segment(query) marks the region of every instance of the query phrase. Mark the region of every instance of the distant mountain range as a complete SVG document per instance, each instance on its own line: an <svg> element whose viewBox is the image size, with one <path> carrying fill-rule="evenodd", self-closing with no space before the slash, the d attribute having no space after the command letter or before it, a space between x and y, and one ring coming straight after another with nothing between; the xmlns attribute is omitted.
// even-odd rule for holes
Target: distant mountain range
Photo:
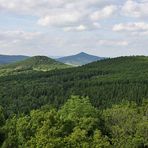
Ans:
<svg viewBox="0 0 148 148"><path fill-rule="evenodd" d="M84 65L92 62L97 61L104 59L104 57L100 57L92 55L82 52L80 53L75 55L62 57L58 58L60 57L50 57L52 58L59 62L69 65L78 66ZM1 66L3 64L9 64L25 60L31 57L20 55L0 55L0 62Z"/></svg>
<svg viewBox="0 0 148 148"><path fill-rule="evenodd" d="M28 58L30 58L28 56L16 55L0 55L0 64L7 64L11 63L16 62L27 59Z"/></svg>
<svg viewBox="0 0 148 148"><path fill-rule="evenodd" d="M82 52L80 53L75 55L69 56L64 57L56 59L57 61L70 65L80 66L83 65L96 61L98 61L104 59L104 57L100 57L92 55Z"/></svg>

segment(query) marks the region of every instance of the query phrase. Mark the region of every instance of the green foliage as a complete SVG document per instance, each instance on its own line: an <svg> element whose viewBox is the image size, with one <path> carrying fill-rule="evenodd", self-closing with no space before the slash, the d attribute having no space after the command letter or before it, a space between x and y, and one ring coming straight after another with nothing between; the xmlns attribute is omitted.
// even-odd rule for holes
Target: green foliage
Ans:
<svg viewBox="0 0 148 148"><path fill-rule="evenodd" d="M0 127L3 125L5 121L4 112L3 108L0 106Z"/></svg>
<svg viewBox="0 0 148 148"><path fill-rule="evenodd" d="M108 139L102 135L99 129L99 119L97 115L96 109L90 104L88 98L81 98L73 96L59 111L53 110L48 111L43 109L34 111L31 111L30 116L24 116L17 118L15 117L7 121L7 122L4 128L7 134L7 137L2 147L38 147L36 148L45 147L72 147L72 148L79 147L90 147L92 144L94 148L98 145L100 147L109 146ZM71 114L72 116L65 118L67 113ZM84 113L79 115L79 114L80 112ZM78 117L74 116L72 115L78 115ZM76 119L78 120L74 120L73 117ZM77 109L74 108L77 106Z"/></svg>
<svg viewBox="0 0 148 148"><path fill-rule="evenodd" d="M5 137L4 133L3 128L2 128L5 123L5 119L4 112L3 108L0 106L0 147L3 142L5 138Z"/></svg>
<svg viewBox="0 0 148 148"><path fill-rule="evenodd" d="M96 115L97 110L96 112L96 110L91 104L89 100L89 98L83 98L85 97L80 98L76 96L72 96L65 104L60 111L61 118L65 119L66 120L72 120L76 121L76 120L81 118L84 117L95 117Z"/></svg>
<svg viewBox="0 0 148 148"><path fill-rule="evenodd" d="M48 110L47 107L37 110L31 111L29 115L18 117L14 116L12 119L8 119L6 123L3 128L4 128L6 134L6 138L2 146L3 148L16 147L29 148L27 147L36 148L40 148L44 147L55 148L106 148L115 147L120 148L124 147L131 148L148 147L148 129L147 110L146 106L148 105L148 101L143 101L143 105L138 106L134 103L123 103L120 105L113 105L113 107L103 110L101 114L99 113L100 111L93 107L87 98L83 98L76 96L72 96L65 104L62 108L58 110L58 111L54 109Z"/></svg>
<svg viewBox="0 0 148 148"><path fill-rule="evenodd" d="M101 132L98 130L97 129L94 133L92 145L92 148L104 148L111 147L109 140L109 138L107 136L103 137L102 136Z"/></svg>
<svg viewBox="0 0 148 148"><path fill-rule="evenodd" d="M129 148L134 147L132 148L148 146L148 117L146 113L148 111L148 107L146 111L145 108L146 107L139 107L133 103L131 104L127 103L127 104L118 105L114 105L112 108L104 110L103 114L103 118L105 123L106 131L110 132L107 134L111 135L111 138L114 146L118 148L125 147ZM146 103L145 105L147 106L148 104ZM138 111L141 110L141 112Z"/></svg>
<svg viewBox="0 0 148 148"><path fill-rule="evenodd" d="M47 63L41 58L37 63L33 63L34 60L25 63L26 67L22 64L18 66L23 66L23 69L18 69L9 74L7 72L9 65L4 72L5 76L0 76L0 104L3 108L0 107L0 144L2 148L21 147L26 148L30 147L32 148L49 147L58 148L66 147L70 148L83 147L101 148L108 147L127 147L131 148L148 147L148 103L147 99L143 100L143 98L148 98L148 57L120 57L122 58L109 59L98 62L95 62L81 67L64 69L65 70L54 70L47 72L43 72L43 67L42 63ZM13 66L11 70L15 70ZM5 124L5 119L7 120Z"/></svg>
<svg viewBox="0 0 148 148"><path fill-rule="evenodd" d="M54 59L49 58L44 56L36 56L34 57L28 58L25 60L18 62L10 64L5 66L1 66L0 71L0 76L7 75L12 75L20 73L29 73L33 71L48 71L56 69L62 69L70 67L72 67L67 65L54 60Z"/></svg>
<svg viewBox="0 0 148 148"><path fill-rule="evenodd" d="M130 101L134 101L140 105L143 98L148 98L148 57L120 57L122 58L109 59L89 64L81 67L64 69L65 70L53 70L48 72L30 71L31 72L25 71L25 73L15 73L18 75L8 75L4 77L0 77L0 105L2 105L7 115L10 116L14 114L19 114L23 113L27 114L33 109L37 109L44 105L49 104L59 108L65 103L68 98L72 95L88 96L92 104L96 107L102 109L107 107L111 107L112 105L126 100Z"/></svg>

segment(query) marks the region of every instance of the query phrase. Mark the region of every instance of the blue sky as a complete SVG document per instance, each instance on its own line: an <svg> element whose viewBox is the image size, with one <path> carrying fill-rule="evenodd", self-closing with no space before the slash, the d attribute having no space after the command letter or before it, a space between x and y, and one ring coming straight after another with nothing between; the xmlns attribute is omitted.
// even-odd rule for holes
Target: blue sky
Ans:
<svg viewBox="0 0 148 148"><path fill-rule="evenodd" d="M0 0L0 54L6 54L15 55L13 54L29 55L64 56L78 53L83 51L94 55L112 57L130 55L148 55L148 0L78 0L22 0Z"/></svg>

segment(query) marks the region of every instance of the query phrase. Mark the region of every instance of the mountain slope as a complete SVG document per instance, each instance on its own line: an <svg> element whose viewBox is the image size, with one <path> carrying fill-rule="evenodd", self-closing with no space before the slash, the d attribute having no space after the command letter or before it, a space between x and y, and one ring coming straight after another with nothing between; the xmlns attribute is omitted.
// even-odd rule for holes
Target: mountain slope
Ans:
<svg viewBox="0 0 148 148"><path fill-rule="evenodd" d="M17 55L16 55L0 55L0 64L8 64L20 61L24 60L30 57L27 56Z"/></svg>
<svg viewBox="0 0 148 148"><path fill-rule="evenodd" d="M104 59L103 57L99 57L87 54L83 52L79 53L80 54L64 57L63 57L56 60L62 62L66 64L78 66L83 65L96 61Z"/></svg>
<svg viewBox="0 0 148 148"><path fill-rule="evenodd" d="M36 57L32 57L22 61L7 65L1 66L0 69L0 75L8 74L11 73L16 74L21 72L36 71L50 71L50 70L66 68L71 67L67 65L54 60L54 59L49 58L45 56L34 56Z"/></svg>
<svg viewBox="0 0 148 148"><path fill-rule="evenodd" d="M112 106L114 104L123 102L127 101L134 101L140 104L143 98L148 99L148 57L123 57L111 59L107 59L92 63L79 67L70 68L44 72L38 71L34 74L33 72L29 74L25 73L21 73L16 75L9 75L0 77L0 104L3 104L3 107L7 109L9 115L13 112L17 113L24 112L24 113L28 112L32 109L40 108L42 106L48 104L59 107L72 95L89 96L93 105L99 108L103 108ZM11 104L9 103L11 99Z"/></svg>
<svg viewBox="0 0 148 148"><path fill-rule="evenodd" d="M42 72L40 71L28 74L8 75L4 77L0 77L0 113L1 129L0 134L2 147L35 147L38 145L42 145L42 147L48 147L52 144L53 147L75 147L79 146L90 147L147 147L147 132L148 126L147 122L148 104L148 57L121 57L119 58L102 60L102 61L92 63L79 67ZM32 66L47 63L42 59L40 60L36 59L24 65L32 64Z"/></svg>

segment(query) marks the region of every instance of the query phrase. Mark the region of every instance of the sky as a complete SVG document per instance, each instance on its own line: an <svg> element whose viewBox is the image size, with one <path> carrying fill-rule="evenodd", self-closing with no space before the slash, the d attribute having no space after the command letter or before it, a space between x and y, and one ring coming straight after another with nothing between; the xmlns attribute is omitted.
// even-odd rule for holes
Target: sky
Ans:
<svg viewBox="0 0 148 148"><path fill-rule="evenodd" d="M26 55L33 56L37 55L56 56L61 56L72 55L81 52L86 52L94 55L106 57L112 57L132 55L148 55L148 0L0 0L0 54L15 55Z"/></svg>

